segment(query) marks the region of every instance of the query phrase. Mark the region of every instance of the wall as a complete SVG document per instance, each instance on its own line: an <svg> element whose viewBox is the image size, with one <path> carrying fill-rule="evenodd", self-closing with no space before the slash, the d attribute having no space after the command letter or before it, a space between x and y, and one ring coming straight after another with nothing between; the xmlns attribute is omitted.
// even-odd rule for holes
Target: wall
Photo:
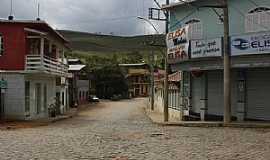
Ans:
<svg viewBox="0 0 270 160"><path fill-rule="evenodd" d="M5 107L4 108L4 112L5 118L10 119L24 119L25 117L25 93L25 86L24 75L20 74L2 74L1 73L0 78L2 78L8 82L8 87L5 94L4 95L4 103Z"/></svg>
<svg viewBox="0 0 270 160"><path fill-rule="evenodd" d="M178 7L171 10L170 25L170 30L173 30L182 26L190 19L201 19L203 26L203 39L209 39L223 36L223 23L221 23L218 17L215 13L211 8L201 8L197 9L191 5L183 5ZM229 6L230 28L230 35L236 35L245 33L245 15L252 9L258 7L251 2L247 0L229 0ZM270 0L252 0L260 6L266 6L270 7ZM204 5L214 3L210 0L201 0L194 4L198 5ZM222 9L217 9L218 13L222 13ZM269 29L270 31L270 26Z"/></svg>
<svg viewBox="0 0 270 160"><path fill-rule="evenodd" d="M164 104L162 92L164 91L162 89L158 89L155 93L154 106L154 110L159 113L163 114L164 112ZM182 120L181 111L176 110L171 108L169 108L169 121L180 121Z"/></svg>
<svg viewBox="0 0 270 160"><path fill-rule="evenodd" d="M1 24L0 27L0 32L3 36L4 46L4 52L2 56L0 56L0 70L24 70L25 62L25 50L26 52L25 38L24 27L21 25L19 25Z"/></svg>
<svg viewBox="0 0 270 160"><path fill-rule="evenodd" d="M43 118L48 116L48 108L51 104L55 103L56 91L56 79L53 77L47 77L40 75L37 74L37 75L26 76L26 81L30 81L30 115L29 119L34 119ZM38 116L37 114L37 110L35 102L35 87L36 83L41 83L41 99L42 107L41 112ZM46 83L47 87L47 108L45 108L43 107L44 101L43 88Z"/></svg>
<svg viewBox="0 0 270 160"><path fill-rule="evenodd" d="M78 94L78 98L79 104L87 103L88 99L88 98L86 94L87 92L89 96L89 80L77 80L78 93L76 94ZM80 96L80 92L81 94L81 99ZM84 96L83 98L83 94L84 92Z"/></svg>

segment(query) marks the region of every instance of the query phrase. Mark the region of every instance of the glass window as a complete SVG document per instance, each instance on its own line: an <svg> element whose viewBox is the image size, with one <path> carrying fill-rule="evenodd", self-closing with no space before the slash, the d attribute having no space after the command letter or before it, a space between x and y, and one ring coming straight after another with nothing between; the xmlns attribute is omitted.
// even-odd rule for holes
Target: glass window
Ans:
<svg viewBox="0 0 270 160"><path fill-rule="evenodd" d="M266 31L270 30L270 8L264 7L258 7L248 12L245 19L245 28L246 32L253 32Z"/></svg>

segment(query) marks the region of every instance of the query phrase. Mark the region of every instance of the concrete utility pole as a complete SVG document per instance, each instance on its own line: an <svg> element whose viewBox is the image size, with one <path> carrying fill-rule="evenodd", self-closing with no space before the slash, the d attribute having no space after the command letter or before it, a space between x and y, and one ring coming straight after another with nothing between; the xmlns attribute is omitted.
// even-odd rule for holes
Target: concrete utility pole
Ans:
<svg viewBox="0 0 270 160"><path fill-rule="evenodd" d="M151 67L150 65L151 69L151 84L150 82L151 88L151 94L150 103L150 107L153 112L154 108L154 52L152 49L150 57L151 61L150 59ZM151 21L143 17L138 16L137 18L141 20L143 20L150 24L152 26L156 33L156 35L159 35L159 33L157 29ZM153 44L155 41L155 39L153 39Z"/></svg>
<svg viewBox="0 0 270 160"><path fill-rule="evenodd" d="M151 110L154 111L154 51L151 51Z"/></svg>
<svg viewBox="0 0 270 160"><path fill-rule="evenodd" d="M165 65L164 63L165 67L165 73L164 90L164 122L168 122L169 120L169 116L168 99L168 55L166 50L165 55ZM169 31L169 13L167 10L165 15L166 17L166 26L165 31L166 29L166 36ZM166 5L169 5L169 0L166 0Z"/></svg>
<svg viewBox="0 0 270 160"><path fill-rule="evenodd" d="M224 17L223 21L224 25L224 124L227 124L231 122L231 78L230 80L231 72L230 68L231 63L229 50L230 46L229 33L229 16L228 5L228 1L226 0L222 0L223 9Z"/></svg>

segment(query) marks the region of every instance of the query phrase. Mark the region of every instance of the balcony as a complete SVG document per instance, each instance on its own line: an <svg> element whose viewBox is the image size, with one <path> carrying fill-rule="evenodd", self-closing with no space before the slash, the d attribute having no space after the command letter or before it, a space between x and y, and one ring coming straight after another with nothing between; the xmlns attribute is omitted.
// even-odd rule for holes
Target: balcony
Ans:
<svg viewBox="0 0 270 160"><path fill-rule="evenodd" d="M35 55L27 55L26 58L26 66L25 68L27 72L34 73L44 73L51 74L53 75L66 77L68 74L68 65L67 65L60 61L53 58L47 56Z"/></svg>

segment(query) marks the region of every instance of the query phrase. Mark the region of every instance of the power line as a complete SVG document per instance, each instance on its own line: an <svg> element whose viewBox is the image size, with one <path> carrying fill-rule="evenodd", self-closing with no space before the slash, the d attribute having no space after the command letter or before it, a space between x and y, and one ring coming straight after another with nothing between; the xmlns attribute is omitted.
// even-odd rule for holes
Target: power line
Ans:
<svg viewBox="0 0 270 160"><path fill-rule="evenodd" d="M189 13L180 20L179 20L175 23L169 27L171 29L176 26L182 23L182 21L191 16L197 12L197 8L196 10L194 10Z"/></svg>

